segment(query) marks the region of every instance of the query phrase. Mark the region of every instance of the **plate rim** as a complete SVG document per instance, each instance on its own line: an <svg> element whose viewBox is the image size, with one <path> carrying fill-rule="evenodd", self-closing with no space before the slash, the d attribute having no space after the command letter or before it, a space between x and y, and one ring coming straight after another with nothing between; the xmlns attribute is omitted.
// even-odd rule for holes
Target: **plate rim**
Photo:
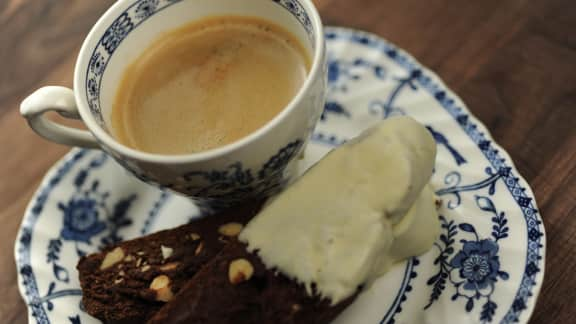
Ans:
<svg viewBox="0 0 576 324"><path fill-rule="evenodd" d="M531 202L534 207L534 216L539 222L538 227L540 231L540 250L539 271L535 274L534 283L528 291L529 295L526 300L526 308L516 312L518 321L523 314L527 314L526 322L529 321L535 309L545 276L546 264L546 232L543 219L537 205L536 197L528 182L519 171L507 151L498 144L486 126L473 114L465 103L456 92L452 91L436 73L422 64L409 53L380 36L373 33L345 27L326 26L325 33L330 33L354 35L368 38L378 44L397 51L398 57L402 57L408 66L405 66L396 60L391 58L395 63L409 71L409 68L416 68L422 71L424 75L430 78L430 83L445 93L447 98L452 98L456 107L468 118L468 125L475 125L478 132L484 134L485 140L491 141L491 146L497 151L494 158L499 158L503 160L503 164L510 168L511 173L517 180L517 186L523 190L526 196L532 198ZM27 228L32 228L35 223L27 224L34 215L33 209L42 196L43 192L54 186L51 182L66 165L70 164L69 169L89 150L73 148L53 164L44 175L42 181L35 191L25 209L18 231L14 247L14 255L16 263L18 286L19 293L26 304L29 322L34 319L31 315L32 311L22 280L21 269L26 265L20 262L20 251L22 247L21 240ZM460 125L461 130L465 133L468 140L472 141L475 147L478 145L464 127ZM431 93L429 94L455 119L457 118ZM516 200L515 207L520 208L526 222L526 214ZM518 296L518 292L522 286L522 279L519 287L516 291L514 300ZM492 165L492 161L483 153L486 160ZM351 38L345 40L351 42Z"/></svg>

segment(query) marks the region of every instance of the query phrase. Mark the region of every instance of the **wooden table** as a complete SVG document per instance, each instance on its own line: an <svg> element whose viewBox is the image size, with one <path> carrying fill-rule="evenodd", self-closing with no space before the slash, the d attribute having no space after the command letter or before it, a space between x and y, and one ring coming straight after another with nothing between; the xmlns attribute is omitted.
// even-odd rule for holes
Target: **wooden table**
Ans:
<svg viewBox="0 0 576 324"><path fill-rule="evenodd" d="M491 130L494 137L511 155L522 175L528 180L535 192L548 235L546 278L531 323L571 323L576 317L576 259L572 256L576 248L576 128L576 4L571 0L484 0L480 1L418 0L315 0L326 24L350 26L377 33L409 51L424 64L437 72L456 93L460 94L471 110ZM37 0L1 0L0 5L0 222L0 274L0 323L25 323L27 318L25 306L18 293L16 271L12 252L16 235L26 204L48 168L70 149L42 140L30 130L18 112L19 102L35 88L50 84L71 86L74 63L81 43L91 26L113 1Z"/></svg>

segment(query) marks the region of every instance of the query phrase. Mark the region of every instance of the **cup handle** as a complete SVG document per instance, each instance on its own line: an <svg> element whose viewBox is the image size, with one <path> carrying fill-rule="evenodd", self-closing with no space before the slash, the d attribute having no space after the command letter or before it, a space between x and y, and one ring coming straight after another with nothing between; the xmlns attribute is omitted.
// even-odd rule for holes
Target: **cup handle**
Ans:
<svg viewBox="0 0 576 324"><path fill-rule="evenodd" d="M49 111L54 111L66 118L79 120L81 118L78 112L73 91L68 88L56 86L47 86L39 89L25 99L20 106L20 114L27 119L28 123L33 130L41 136L49 140L60 144L90 148L100 148L100 146L94 137L90 132L62 125L48 119L44 114Z"/></svg>

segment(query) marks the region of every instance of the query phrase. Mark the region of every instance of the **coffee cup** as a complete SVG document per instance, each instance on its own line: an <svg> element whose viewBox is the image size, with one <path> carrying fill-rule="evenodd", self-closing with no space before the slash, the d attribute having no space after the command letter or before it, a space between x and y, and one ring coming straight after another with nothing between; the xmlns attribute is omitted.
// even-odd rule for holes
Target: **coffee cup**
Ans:
<svg viewBox="0 0 576 324"><path fill-rule="evenodd" d="M86 148L102 149L135 176L144 181L189 197L204 205L214 207L231 205L247 199L268 196L278 191L293 177L296 164L323 109L326 91L326 59L323 27L317 11L309 0L119 0L99 19L83 43L74 71L74 90L62 87L52 86L39 89L22 102L20 110L32 129L45 138L57 143ZM195 153L170 155L146 152L123 144L112 133L111 116L114 99L124 71L151 43L169 31L203 18L230 15L260 18L273 22L292 34L309 52L311 61L308 75L301 87L287 105L274 117L253 132L229 144ZM87 131L65 126L47 118L45 114L51 110L67 118L80 119L86 125Z"/></svg>

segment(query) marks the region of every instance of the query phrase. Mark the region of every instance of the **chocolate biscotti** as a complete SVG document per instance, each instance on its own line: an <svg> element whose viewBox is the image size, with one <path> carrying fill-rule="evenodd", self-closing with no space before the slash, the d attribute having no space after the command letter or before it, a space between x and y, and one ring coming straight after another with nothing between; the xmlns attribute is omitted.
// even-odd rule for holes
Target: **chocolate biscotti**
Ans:
<svg viewBox="0 0 576 324"><path fill-rule="evenodd" d="M352 302L355 295L335 305L328 300L308 295L303 286L272 270L267 270L256 254L247 253L246 246L233 239L221 252L198 272L180 291L172 300L163 307L150 319L149 324L186 323L246 324L250 323L265 324L325 324L330 322Z"/></svg>
<svg viewBox="0 0 576 324"><path fill-rule="evenodd" d="M101 252L81 258L77 266L83 293L82 303L86 312L106 323L143 323L156 313L161 307L180 291L181 287L222 250L229 240L237 235L245 224L260 210L261 202L255 202L210 216L176 228L160 232L112 246Z"/></svg>

